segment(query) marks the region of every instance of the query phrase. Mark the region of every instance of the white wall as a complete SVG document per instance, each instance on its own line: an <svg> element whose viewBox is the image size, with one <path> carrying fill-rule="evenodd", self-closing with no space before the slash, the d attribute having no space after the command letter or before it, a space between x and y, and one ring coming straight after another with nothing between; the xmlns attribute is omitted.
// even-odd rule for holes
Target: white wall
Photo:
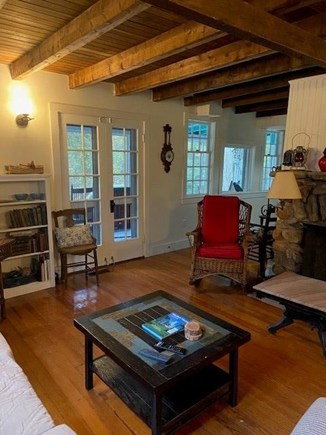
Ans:
<svg viewBox="0 0 326 435"><path fill-rule="evenodd" d="M318 161L321 156L326 145L326 74L295 80L290 82L290 90L288 112L286 126L285 145L285 149L292 149L299 145L308 148L307 168L313 170L319 170Z"/></svg>
<svg viewBox="0 0 326 435"><path fill-rule="evenodd" d="M101 108L105 111L114 110L143 114L148 121L146 128L149 133L149 143L146 143L148 160L145 174L147 213L146 220L146 242L148 255L177 249L187 246L186 231L193 229L196 222L196 203L182 202L182 186L184 162L184 146L185 136L183 99L176 99L157 103L151 102L151 92L122 97L113 97L112 86L107 83L101 83L80 90L69 90L67 76L43 72L35 73L21 82L11 80L8 67L0 64L0 117L1 121L0 156L0 173L4 173L4 164L28 163L33 160L37 164L44 164L46 173L52 173L53 166L50 115L49 103L58 103L97 108ZM221 118L217 118L216 164L220 163L221 157L218 152L222 143L255 143L263 146L264 129L256 128L256 119L254 114L234 115L231 109L222 112ZM36 118L25 128L18 127L15 122L15 114L10 110L11 90L16 83L26 86L34 105L32 116ZM168 123L172 126L171 140L175 156L170 172L165 173L160 157L164 137L163 126ZM252 203L255 207L253 215L256 222L261 205L266 202L265 195L259 193L244 194L244 199ZM218 193L218 178L214 187L214 193ZM55 189L55 173L51 184Z"/></svg>

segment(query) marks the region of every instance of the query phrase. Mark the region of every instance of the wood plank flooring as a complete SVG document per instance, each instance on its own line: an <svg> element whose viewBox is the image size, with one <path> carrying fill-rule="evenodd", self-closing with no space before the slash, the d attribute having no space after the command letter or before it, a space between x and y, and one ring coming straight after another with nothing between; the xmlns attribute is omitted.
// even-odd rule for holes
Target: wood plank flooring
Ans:
<svg viewBox="0 0 326 435"><path fill-rule="evenodd" d="M84 345L83 336L73 325L73 319L78 316L140 296L158 289L163 289L178 297L251 332L252 340L241 348L239 354L239 404L233 409L224 400L213 405L180 430L178 434L214 435L218 434L283 435L288 434L309 405L318 397L325 396L326 376L326 361L316 331L311 331L306 323L298 322L272 335L267 332L267 325L279 320L282 311L278 308L250 297L238 287L230 287L229 280L219 277L214 277L203 280L199 289L189 285L190 253L188 249L118 264L108 272L100 275L100 288L95 287L95 277L89 277L88 285L83 274L71 276L66 291L62 286L6 300L7 318L0 323L0 330L12 347L16 360L22 367L36 391L57 424L65 422L80 435L146 435L150 433L148 427L111 391L96 376L94 389L88 392L84 387ZM227 368L227 359L222 359L220 363L222 367Z"/></svg>

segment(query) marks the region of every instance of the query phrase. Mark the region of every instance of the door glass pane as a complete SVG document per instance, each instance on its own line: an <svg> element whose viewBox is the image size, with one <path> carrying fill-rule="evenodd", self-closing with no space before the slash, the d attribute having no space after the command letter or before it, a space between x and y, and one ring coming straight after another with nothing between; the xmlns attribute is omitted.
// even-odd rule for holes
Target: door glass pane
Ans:
<svg viewBox="0 0 326 435"><path fill-rule="evenodd" d="M85 208L87 212L87 222L90 224L92 232L99 245L102 243L101 232L99 181L99 171L97 135L97 128L94 126L67 124L66 128L68 164L69 192L70 203L72 208Z"/></svg>
<svg viewBox="0 0 326 435"><path fill-rule="evenodd" d="M128 200L127 207L128 213L128 217L137 217L138 203L138 198L136 197L130 197Z"/></svg>
<svg viewBox="0 0 326 435"><path fill-rule="evenodd" d="M138 224L139 226L138 205L139 194L138 189L138 153L137 130L121 128L113 128L112 133L112 150L113 172L113 196L115 205L114 210L114 241L122 241L139 237ZM132 215L133 219L129 219Z"/></svg>

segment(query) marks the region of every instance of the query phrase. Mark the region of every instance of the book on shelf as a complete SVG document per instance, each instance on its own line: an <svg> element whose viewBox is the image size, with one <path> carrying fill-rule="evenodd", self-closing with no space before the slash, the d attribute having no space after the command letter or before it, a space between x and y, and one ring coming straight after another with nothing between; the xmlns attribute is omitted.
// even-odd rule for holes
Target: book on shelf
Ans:
<svg viewBox="0 0 326 435"><path fill-rule="evenodd" d="M7 223L10 228L16 228L32 226L45 225L47 224L47 211L45 203L35 207L16 209L11 210L6 213L6 217Z"/></svg>
<svg viewBox="0 0 326 435"><path fill-rule="evenodd" d="M185 316L172 312L147 322L143 323L141 326L145 331L157 339L161 340L177 332L183 331L185 325L190 319Z"/></svg>

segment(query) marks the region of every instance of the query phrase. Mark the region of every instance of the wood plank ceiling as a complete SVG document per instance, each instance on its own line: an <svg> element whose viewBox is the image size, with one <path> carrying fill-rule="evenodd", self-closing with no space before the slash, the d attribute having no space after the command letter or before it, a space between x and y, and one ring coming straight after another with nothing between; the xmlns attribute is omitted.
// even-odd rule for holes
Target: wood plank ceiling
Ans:
<svg viewBox="0 0 326 435"><path fill-rule="evenodd" d="M97 0L0 0L0 63L8 65L13 79L21 79L38 70L42 70L68 75L70 89L75 89L102 81L113 83L115 96L151 90L153 100L158 102L170 98L183 97L185 106L199 105L218 100L222 101L222 107L233 107L236 113L255 112L258 117L286 113L289 89L289 80L326 73L326 1L302 0L231 0Z"/></svg>

